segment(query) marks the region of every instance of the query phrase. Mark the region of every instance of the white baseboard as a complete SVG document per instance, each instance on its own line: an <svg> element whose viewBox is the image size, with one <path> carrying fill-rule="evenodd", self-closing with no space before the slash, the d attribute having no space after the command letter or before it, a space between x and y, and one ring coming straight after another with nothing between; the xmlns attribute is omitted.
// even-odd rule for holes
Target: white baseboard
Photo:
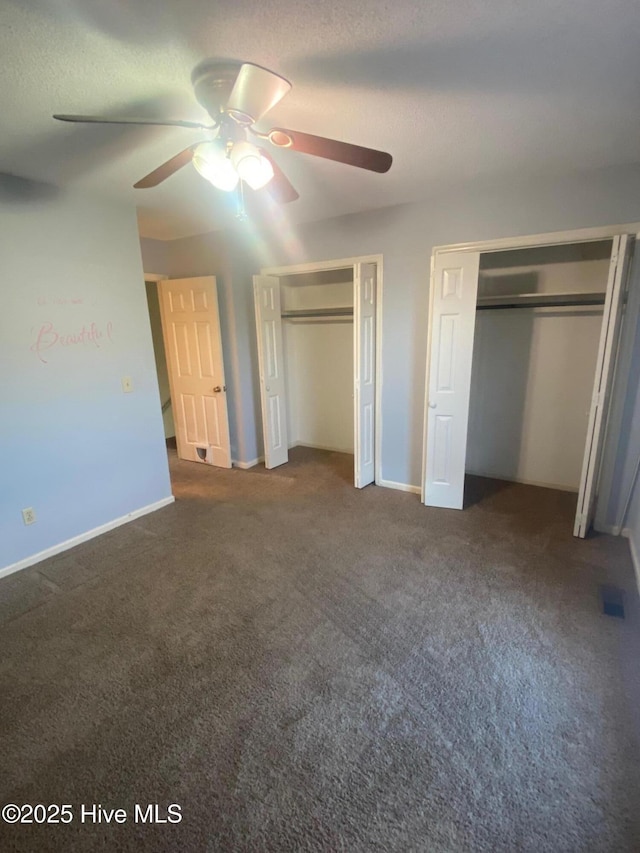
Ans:
<svg viewBox="0 0 640 853"><path fill-rule="evenodd" d="M10 565L0 569L0 578L21 570L103 534L111 530L145 515L160 509L174 502L174 495L133 511L124 516L118 518L69 539Z"/></svg>
<svg viewBox="0 0 640 853"><path fill-rule="evenodd" d="M232 460L232 466L241 469L246 470L251 468L264 461L264 455L254 459L247 462Z"/></svg>
<svg viewBox="0 0 640 853"><path fill-rule="evenodd" d="M632 561L634 567L638 589L640 593L640 555L637 550L629 528L623 528L620 534L628 540L629 544Z"/></svg>
<svg viewBox="0 0 640 853"><path fill-rule="evenodd" d="M376 484L382 487L420 495L421 493L421 487L419 486L391 481L383 479L379 479Z"/></svg>

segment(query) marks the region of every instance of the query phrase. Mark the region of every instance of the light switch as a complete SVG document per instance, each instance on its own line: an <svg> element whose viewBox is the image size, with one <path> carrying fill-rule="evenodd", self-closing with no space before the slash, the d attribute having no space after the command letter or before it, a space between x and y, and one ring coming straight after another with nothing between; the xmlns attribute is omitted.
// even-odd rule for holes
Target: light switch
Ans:
<svg viewBox="0 0 640 853"><path fill-rule="evenodd" d="M124 393L129 393L133 391L133 385L132 378L128 376L122 378L122 389Z"/></svg>

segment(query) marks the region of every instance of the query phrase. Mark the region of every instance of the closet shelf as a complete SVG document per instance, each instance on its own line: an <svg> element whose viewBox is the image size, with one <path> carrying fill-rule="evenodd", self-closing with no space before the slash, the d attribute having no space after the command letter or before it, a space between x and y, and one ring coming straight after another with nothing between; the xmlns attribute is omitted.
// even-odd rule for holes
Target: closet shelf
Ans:
<svg viewBox="0 0 640 853"><path fill-rule="evenodd" d="M281 315L283 319L305 318L314 317L333 317L340 316L353 317L355 310L351 307L343 307L339 308L326 308L283 311Z"/></svg>
<svg viewBox="0 0 640 853"><path fill-rule="evenodd" d="M539 293L477 297L477 310L535 307L562 307L583 306L604 305L606 292L570 292L566 293Z"/></svg>

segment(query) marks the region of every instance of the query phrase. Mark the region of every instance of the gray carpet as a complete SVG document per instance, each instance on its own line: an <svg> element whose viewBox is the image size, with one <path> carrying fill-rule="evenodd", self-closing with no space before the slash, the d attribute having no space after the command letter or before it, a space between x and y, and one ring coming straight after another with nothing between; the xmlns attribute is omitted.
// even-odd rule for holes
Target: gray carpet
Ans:
<svg viewBox="0 0 640 853"><path fill-rule="evenodd" d="M599 535L580 543L570 535L574 495L478 479L470 481L466 512L425 509L416 496L377 488L353 489L351 457L298 448L290 464L274 472L213 469L171 458L176 504L0 582L1 716L0 800L4 803L70 803L76 812L73 824L47 826L0 826L0 849L80 851L639 851L640 845L640 617L626 541ZM134 803L181 804L182 823L151 826L134 822ZM626 590L626 620L601 615L597 587L606 581ZM80 803L128 810L123 825L80 823Z"/></svg>

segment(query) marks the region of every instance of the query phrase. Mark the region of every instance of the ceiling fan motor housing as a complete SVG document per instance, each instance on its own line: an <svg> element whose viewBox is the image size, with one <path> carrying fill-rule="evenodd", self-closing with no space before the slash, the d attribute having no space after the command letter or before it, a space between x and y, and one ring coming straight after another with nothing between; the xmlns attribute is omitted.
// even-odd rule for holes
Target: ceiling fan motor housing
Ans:
<svg viewBox="0 0 640 853"><path fill-rule="evenodd" d="M224 111L239 72L241 62L226 62L207 60L198 65L192 72L191 78L196 98L201 105L205 108L214 121L218 122L221 115Z"/></svg>

